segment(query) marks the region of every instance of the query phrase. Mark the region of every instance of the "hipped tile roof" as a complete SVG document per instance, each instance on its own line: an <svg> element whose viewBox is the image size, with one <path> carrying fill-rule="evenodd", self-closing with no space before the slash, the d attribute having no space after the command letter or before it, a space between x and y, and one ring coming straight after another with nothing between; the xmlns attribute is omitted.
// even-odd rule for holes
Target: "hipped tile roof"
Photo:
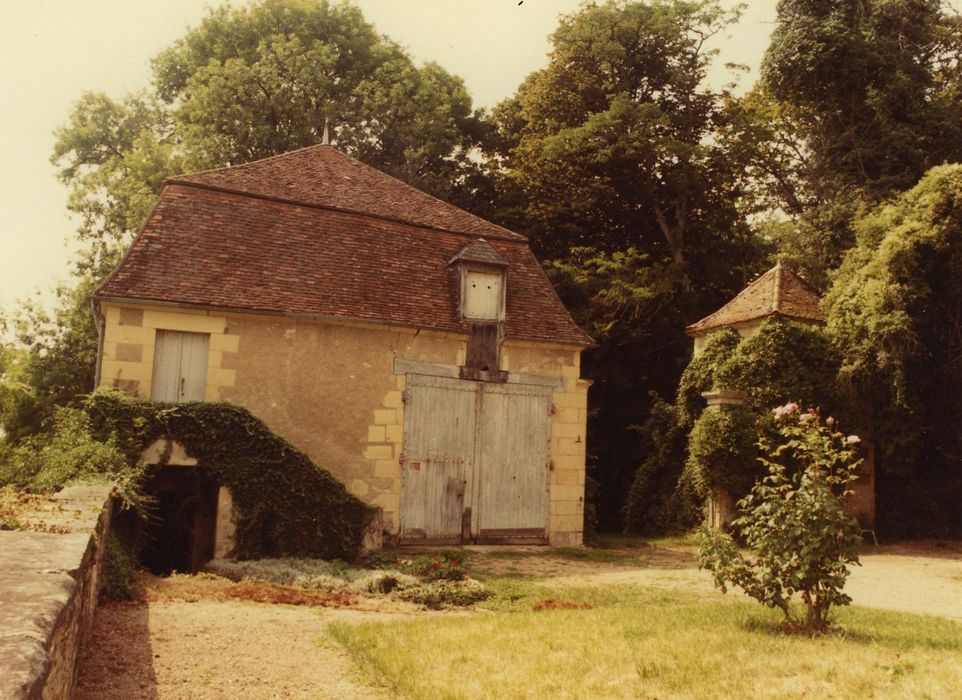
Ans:
<svg viewBox="0 0 962 700"><path fill-rule="evenodd" d="M490 237L520 239L524 237L440 200L342 153L328 145L317 145L242 165L173 177L166 182L190 184L279 200L362 213L423 226Z"/></svg>
<svg viewBox="0 0 962 700"><path fill-rule="evenodd" d="M339 200L357 207L371 201L370 212L347 211L310 202L279 201L266 195L268 182L255 193L226 191L233 168L223 171L217 189L179 177L168 181L156 206L123 261L97 291L97 299L126 300L248 312L364 321L456 332L468 332L459 312L457 266L450 264L454 256L477 241L476 231L453 231L380 216L379 192L405 190L370 176L354 185L358 191ZM508 264L505 338L588 346L592 341L572 320L522 236L498 234L504 230L464 212L464 217L449 216L447 220L464 222L469 229L475 219L498 230L493 238L486 231L486 246ZM342 164L347 157L326 146L313 151L323 163ZM296 190L296 174L285 173L283 156L270 159L271 169ZM288 165L297 170L303 163L304 150L293 153ZM310 181L325 169L323 165L300 173ZM364 186L374 183L370 201L365 199ZM405 185L417 206L421 194ZM311 182L297 185L306 191ZM313 183L320 192L324 183ZM365 165L356 172L371 171Z"/></svg>
<svg viewBox="0 0 962 700"><path fill-rule="evenodd" d="M781 264L777 264L750 284L732 300L715 312L686 328L686 333L694 337L714 329L775 315L819 323L825 323L825 317L819 306L820 297L817 291L794 272Z"/></svg>

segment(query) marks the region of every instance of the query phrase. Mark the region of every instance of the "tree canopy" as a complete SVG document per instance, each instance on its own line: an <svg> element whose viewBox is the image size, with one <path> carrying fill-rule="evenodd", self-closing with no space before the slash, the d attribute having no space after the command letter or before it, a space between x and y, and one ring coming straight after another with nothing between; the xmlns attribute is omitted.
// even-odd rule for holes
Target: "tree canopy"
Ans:
<svg viewBox="0 0 962 700"><path fill-rule="evenodd" d="M838 266L846 250L855 243L852 220L893 194L913 186L931 166L962 160L962 123L956 118L962 108L962 19L945 1L941 0L780 0L777 7L777 24L764 58L760 81L748 98L737 105L738 136L730 145L744 153L763 205L789 215L793 223L773 233L788 260L806 273L810 280L826 289L830 270Z"/></svg>
<svg viewBox="0 0 962 700"><path fill-rule="evenodd" d="M856 221L857 245L848 253L826 302L830 328L841 362L841 375L862 408L862 419L877 444L877 483L880 514L889 530L943 534L962 531L958 506L962 493L962 251L962 165L940 166L930 171L914 189Z"/></svg>
<svg viewBox="0 0 962 700"><path fill-rule="evenodd" d="M548 66L527 76L514 96L494 109L507 188L516 192L525 212L520 221L574 316L602 345L585 359L585 373L593 379L591 428L594 478L600 483L599 508L604 528L618 523L625 491L638 464L639 436L628 427L643 423L650 405L649 390L670 397L691 349L682 329L740 288L761 256L737 207L740 167L721 146L720 134L727 128L725 102L729 94L708 87L705 76L714 56L705 43L738 17L714 0L643 3L611 0L586 6L563 18L553 37Z"/></svg>
<svg viewBox="0 0 962 700"><path fill-rule="evenodd" d="M487 134L483 113L474 109L462 81L432 62L419 68L399 46L377 32L354 5L323 0L266 0L240 8L222 7L210 11L208 17L153 60L154 87L119 100L89 92L78 100L66 125L58 130L53 159L71 192L68 207L83 217L79 238L87 244L80 268L101 276L115 264L118 252L146 218L164 179L172 174L247 162L321 142L326 126L332 143L345 152L433 194L466 206L480 167L469 156Z"/></svg>

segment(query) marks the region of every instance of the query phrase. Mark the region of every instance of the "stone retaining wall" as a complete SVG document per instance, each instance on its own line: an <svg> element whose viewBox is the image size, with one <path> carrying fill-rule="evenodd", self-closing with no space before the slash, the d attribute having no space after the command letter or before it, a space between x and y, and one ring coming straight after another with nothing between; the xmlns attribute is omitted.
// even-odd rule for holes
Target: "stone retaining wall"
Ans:
<svg viewBox="0 0 962 700"><path fill-rule="evenodd" d="M72 697L80 655L90 632L97 603L105 537L109 525L111 505L110 485L70 487L56 495L44 517L45 527L59 533L36 531L0 531L0 700L45 699L67 700Z"/></svg>

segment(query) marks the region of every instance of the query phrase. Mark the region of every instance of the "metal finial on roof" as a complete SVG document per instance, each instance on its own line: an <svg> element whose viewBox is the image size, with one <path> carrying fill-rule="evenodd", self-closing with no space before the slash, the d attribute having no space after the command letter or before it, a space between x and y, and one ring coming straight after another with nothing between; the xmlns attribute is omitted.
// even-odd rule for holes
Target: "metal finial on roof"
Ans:
<svg viewBox="0 0 962 700"><path fill-rule="evenodd" d="M322 145L330 145L329 133L328 122L329 121L327 117L325 117L324 128L322 138Z"/></svg>

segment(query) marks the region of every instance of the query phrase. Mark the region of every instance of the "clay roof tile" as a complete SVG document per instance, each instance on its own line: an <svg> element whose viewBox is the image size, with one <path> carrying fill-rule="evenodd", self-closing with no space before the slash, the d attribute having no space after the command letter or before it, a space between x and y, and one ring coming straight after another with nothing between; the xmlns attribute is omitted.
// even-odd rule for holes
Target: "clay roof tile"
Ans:
<svg viewBox="0 0 962 700"><path fill-rule="evenodd" d="M752 282L732 300L713 313L686 328L686 334L693 336L701 335L713 329L776 315L824 324L825 317L819 306L820 297L817 291L796 273L779 263Z"/></svg>
<svg viewBox="0 0 962 700"><path fill-rule="evenodd" d="M459 255L507 265L505 337L586 346L593 342L571 319L524 238L421 193L387 177L325 146L308 149L254 164L171 179L124 259L97 291L96 298L248 312L365 321L457 332L468 332L458 308L458 284L449 262ZM386 190L404 196L412 205L414 214L384 204ZM352 173L349 187L342 182L345 173ZM271 175L260 170L268 162Z"/></svg>
<svg viewBox="0 0 962 700"><path fill-rule="evenodd" d="M495 249L482 238L468 245L456 254L450 262L453 263L458 261L503 267L507 267L508 263L498 253Z"/></svg>
<svg viewBox="0 0 962 700"><path fill-rule="evenodd" d="M298 203L366 214L446 230L496 238L525 239L521 235L503 228L434 197L353 158L328 145L315 145L253 162L224 168L176 176L167 180L169 184L178 183L195 185L293 203Z"/></svg>

